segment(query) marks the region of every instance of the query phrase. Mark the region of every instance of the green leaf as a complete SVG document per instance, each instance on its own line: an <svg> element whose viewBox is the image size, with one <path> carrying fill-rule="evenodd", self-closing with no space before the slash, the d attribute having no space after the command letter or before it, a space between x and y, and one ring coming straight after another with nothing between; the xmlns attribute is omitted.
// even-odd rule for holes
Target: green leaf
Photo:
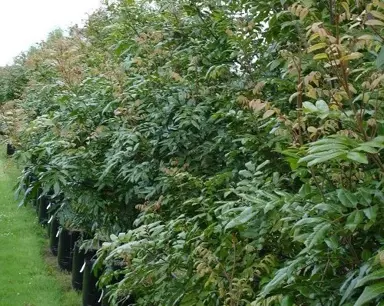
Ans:
<svg viewBox="0 0 384 306"><path fill-rule="evenodd" d="M337 190L337 194L338 198L342 204L346 207L352 208L356 208L356 207L358 203L357 197L348 191L342 189L338 189L340 190Z"/></svg>
<svg viewBox="0 0 384 306"><path fill-rule="evenodd" d="M376 18L383 20L384 20L384 14L378 11L371 10L370 12L369 10L369 14L370 14Z"/></svg>
<svg viewBox="0 0 384 306"><path fill-rule="evenodd" d="M290 296L285 296L282 300L280 305L283 306L290 306L294 305L294 299Z"/></svg>
<svg viewBox="0 0 384 306"><path fill-rule="evenodd" d="M317 107L312 103L307 101L302 103L304 104L303 105L304 111L308 113L316 112L318 111Z"/></svg>
<svg viewBox="0 0 384 306"><path fill-rule="evenodd" d="M359 306L363 305L368 302L378 297L384 293L384 282L380 282L382 283L379 283L366 287L363 292L358 299L354 305L355 306Z"/></svg>
<svg viewBox="0 0 384 306"><path fill-rule="evenodd" d="M320 53L313 56L314 61L315 60L317 60L328 59L328 55L325 53Z"/></svg>
<svg viewBox="0 0 384 306"><path fill-rule="evenodd" d="M345 11L347 18L348 19L350 19L350 8L348 3L346 2L342 2L341 4Z"/></svg>
<svg viewBox="0 0 384 306"><path fill-rule="evenodd" d="M374 147L363 144L363 145L360 146L354 149L353 151L360 151L373 154L379 153L378 152Z"/></svg>
<svg viewBox="0 0 384 306"><path fill-rule="evenodd" d="M61 190L60 185L57 181L54 185L54 194L55 196L59 194Z"/></svg>
<svg viewBox="0 0 384 306"><path fill-rule="evenodd" d="M335 150L330 146L328 151L323 151L314 153L309 150L308 155L300 159L299 159L298 163L300 163L309 162L308 165L309 166L326 161L333 158L343 155L346 155L346 151L340 150Z"/></svg>
<svg viewBox="0 0 384 306"><path fill-rule="evenodd" d="M322 203L315 205L313 208L314 211L316 209L324 211L335 212L342 213L342 209L339 205L327 203Z"/></svg>
<svg viewBox="0 0 384 306"><path fill-rule="evenodd" d="M361 145L363 145L377 148L382 149L384 148L384 138L383 136L380 136L376 137L370 141L367 142Z"/></svg>
<svg viewBox="0 0 384 306"><path fill-rule="evenodd" d="M372 19L368 20L364 23L367 25L372 26L384 26L384 22L378 20Z"/></svg>
<svg viewBox="0 0 384 306"><path fill-rule="evenodd" d="M320 163L331 160L344 155L345 157L345 152L341 151L339 151L329 154L324 154L323 156L319 156L310 162L308 164L309 167L313 166Z"/></svg>
<svg viewBox="0 0 384 306"><path fill-rule="evenodd" d="M347 157L347 158L351 160L359 163L368 164L368 159L366 155L362 153L358 152L352 152L354 151L348 152Z"/></svg>
<svg viewBox="0 0 384 306"><path fill-rule="evenodd" d="M317 101L316 102L316 108L321 112L325 113L329 113L329 108L327 103L323 100L319 100Z"/></svg>
<svg viewBox="0 0 384 306"><path fill-rule="evenodd" d="M273 290L280 286L283 282L284 280L290 276L288 272L289 272L289 267L285 267L281 269L277 271L277 272L272 280L268 282L268 284L263 288L261 293L264 297L268 294Z"/></svg>
<svg viewBox="0 0 384 306"><path fill-rule="evenodd" d="M278 202L275 201L269 201L265 207L264 208L264 212L265 214L270 211L274 209L276 207L276 203Z"/></svg>
<svg viewBox="0 0 384 306"><path fill-rule="evenodd" d="M361 251L361 257L363 261L368 262L372 256L372 252L366 249L363 249L362 253Z"/></svg>
<svg viewBox="0 0 384 306"><path fill-rule="evenodd" d="M360 188L358 192L360 203L366 206L370 205L372 202L372 195L370 191L368 189Z"/></svg>
<svg viewBox="0 0 384 306"><path fill-rule="evenodd" d="M311 144L311 146L313 146L323 144L339 144L350 145L352 141L351 139L344 137L336 136L338 137L330 137L321 139Z"/></svg>
<svg viewBox="0 0 384 306"><path fill-rule="evenodd" d="M351 60L358 59L364 56L362 55L364 54L357 52L353 52L350 54L346 55L341 58L341 60L346 61Z"/></svg>
<svg viewBox="0 0 384 306"><path fill-rule="evenodd" d="M379 208L376 204L375 206L370 207L363 210L364 213L366 217L370 220L376 220L377 216L377 213Z"/></svg>
<svg viewBox="0 0 384 306"><path fill-rule="evenodd" d="M247 162L245 165L248 170L252 172L256 171L255 170L255 164L250 161L251 162Z"/></svg>
<svg viewBox="0 0 384 306"><path fill-rule="evenodd" d="M348 217L346 223L345 228L351 230L349 231L354 232L356 229L358 225L362 223L364 214L363 213L363 212L359 210L351 213Z"/></svg>
<svg viewBox="0 0 384 306"><path fill-rule="evenodd" d="M311 126L307 128L307 131L311 133L317 133L318 130L316 130L318 129L312 126Z"/></svg>
<svg viewBox="0 0 384 306"><path fill-rule="evenodd" d="M252 207L248 207L244 209L241 214L232 220L225 226L225 230L242 225L246 223L255 216L257 212L253 212L253 208Z"/></svg>
<svg viewBox="0 0 384 306"><path fill-rule="evenodd" d="M246 178L249 178L253 176L251 172L247 170L241 170L239 171L239 175L240 175Z"/></svg>
<svg viewBox="0 0 384 306"><path fill-rule="evenodd" d="M265 160L265 161L256 167L256 171L259 171L260 170L267 165L270 164L270 160Z"/></svg>
<svg viewBox="0 0 384 306"><path fill-rule="evenodd" d="M307 152L311 154L316 153L328 151L326 152L332 152L336 150L346 150L347 148L348 147L343 144L323 144L319 145L313 146ZM345 153L347 152L345 151L344 151Z"/></svg>
<svg viewBox="0 0 384 306"><path fill-rule="evenodd" d="M309 236L305 242L305 243L307 247L301 253L306 252L310 249L314 247L316 245L323 242L326 235L328 231L332 228L331 224L324 222L322 223L317 225L314 229L313 233Z"/></svg>
<svg viewBox="0 0 384 306"><path fill-rule="evenodd" d="M340 245L338 241L338 240L339 239L334 236L333 236L329 238L324 240L328 247L333 250L336 250L340 248Z"/></svg>
<svg viewBox="0 0 384 306"><path fill-rule="evenodd" d="M321 42L319 43L318 43L314 45L313 45L307 49L307 52L310 53L320 49L323 49L327 47L327 43Z"/></svg>
<svg viewBox="0 0 384 306"><path fill-rule="evenodd" d="M347 305L344 302L351 296L356 284L359 279L361 279L368 269L369 269L370 265L366 263L365 263L360 267L358 275L356 275L358 271L353 271L342 285L340 289L341 292L344 292L343 296L339 304L339 306Z"/></svg>
<svg viewBox="0 0 384 306"><path fill-rule="evenodd" d="M303 3L305 7L309 8L314 5L314 0L302 0L301 2Z"/></svg>
<svg viewBox="0 0 384 306"><path fill-rule="evenodd" d="M315 218L305 218L300 220L294 224L294 227L304 225L315 223L319 223L324 219L317 217Z"/></svg>
<svg viewBox="0 0 384 306"><path fill-rule="evenodd" d="M370 274L359 280L356 284L356 288L364 285L368 282L375 280L381 279L384 278L384 269L380 269Z"/></svg>
<svg viewBox="0 0 384 306"><path fill-rule="evenodd" d="M272 71L276 69L281 63L281 60L280 59L276 59L274 60L268 64L270 71Z"/></svg>
<svg viewBox="0 0 384 306"><path fill-rule="evenodd" d="M345 292L344 293L341 300L339 304L339 306L345 305L344 302L349 298L355 287L356 282L357 282L356 278L354 278L357 272L358 271L354 271L353 273L349 275L349 276L343 284L340 289L341 292Z"/></svg>

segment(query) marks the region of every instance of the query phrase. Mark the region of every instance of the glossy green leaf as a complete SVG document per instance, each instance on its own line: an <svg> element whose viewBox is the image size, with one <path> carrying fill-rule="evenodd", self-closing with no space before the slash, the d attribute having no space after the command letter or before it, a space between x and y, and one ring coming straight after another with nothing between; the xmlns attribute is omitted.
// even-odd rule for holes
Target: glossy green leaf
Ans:
<svg viewBox="0 0 384 306"><path fill-rule="evenodd" d="M357 197L355 195L348 191L343 189L339 189L338 191L337 189L337 194L338 198L340 201L345 207L356 208L358 201Z"/></svg>
<svg viewBox="0 0 384 306"><path fill-rule="evenodd" d="M354 306L360 306L365 304L375 299L384 294L384 282L380 283L379 283L366 287L365 288L363 292L355 303Z"/></svg>
<svg viewBox="0 0 384 306"><path fill-rule="evenodd" d="M347 157L349 159L356 162L364 164L368 164L368 159L366 155L367 154L356 152L348 152Z"/></svg>
<svg viewBox="0 0 384 306"><path fill-rule="evenodd" d="M371 273L358 281L356 284L356 287L360 287L368 283L369 282L377 280L382 279L384 278L384 269L380 269L380 270L375 271L372 273Z"/></svg>

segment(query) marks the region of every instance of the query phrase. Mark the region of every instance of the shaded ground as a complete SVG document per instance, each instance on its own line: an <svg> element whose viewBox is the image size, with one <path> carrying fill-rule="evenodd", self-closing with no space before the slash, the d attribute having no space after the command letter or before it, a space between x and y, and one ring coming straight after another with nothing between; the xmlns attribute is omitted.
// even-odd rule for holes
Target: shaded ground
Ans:
<svg viewBox="0 0 384 306"><path fill-rule="evenodd" d="M36 215L32 209L28 207L18 208L13 189L18 172L12 161L6 158L4 154L0 154L0 306L77 306L81 304L79 295L72 291L70 285L70 276L62 273L57 269L56 259L49 255L47 247L46 231L37 224Z"/></svg>

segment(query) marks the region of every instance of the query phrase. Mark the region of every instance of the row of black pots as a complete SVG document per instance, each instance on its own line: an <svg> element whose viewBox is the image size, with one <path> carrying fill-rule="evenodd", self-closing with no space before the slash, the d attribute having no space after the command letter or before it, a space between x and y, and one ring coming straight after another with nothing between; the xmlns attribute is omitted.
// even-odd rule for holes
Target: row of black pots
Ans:
<svg viewBox="0 0 384 306"><path fill-rule="evenodd" d="M109 306L107 297L101 298L102 292L97 286L99 276L94 274L93 267L95 262L96 250L87 250L81 249L80 232L67 230L68 229L61 228L57 218L53 218L50 223L50 249L53 255L57 255L59 267L65 271L72 272L72 288L78 291L82 291L83 306ZM132 299L120 304L121 306L130 305L134 302ZM115 281L120 281L120 279Z"/></svg>
<svg viewBox="0 0 384 306"><path fill-rule="evenodd" d="M80 248L80 231L72 231L61 227L57 219L58 218L52 218L50 224L49 246L53 255L57 256L58 265L62 271L72 272L72 288L78 291L82 291L83 306L97 306L102 305L100 300L101 292L97 286L98 279L94 274L92 270L96 250L90 250L86 252Z"/></svg>
<svg viewBox="0 0 384 306"><path fill-rule="evenodd" d="M47 231L49 239L49 247L52 254L57 257L58 265L60 269L71 273L72 279L72 288L78 291L82 291L82 306L109 306L108 299L97 286L99 275L95 274L93 268L97 250L84 250L80 248L81 242L81 232L67 229L61 226L59 221L55 213L60 204L53 202L50 196L42 195L42 190L39 190L38 195L34 204L35 206L39 224L43 226L47 226ZM132 298L118 304L121 306L128 306L134 303ZM122 279L115 279L116 284Z"/></svg>
<svg viewBox="0 0 384 306"><path fill-rule="evenodd" d="M82 290L83 295L83 305L91 306L94 305L109 306L108 299L102 291L98 289L97 284L100 275L94 273L93 268L95 261L94 255L96 254L96 251L90 251L86 252L80 248L79 244L75 242L73 258L72 275L72 287L76 290ZM120 306L128 306L134 303L133 297L117 304ZM116 282L123 280L121 279L115 279ZM104 293L108 293L106 289L104 289ZM81 271L83 271L83 275L81 275Z"/></svg>
<svg viewBox="0 0 384 306"><path fill-rule="evenodd" d="M49 198L46 196L39 196L41 197L37 199L36 208L38 216L38 221L41 225L45 225L44 226L48 224L50 203L52 205L50 202Z"/></svg>
<svg viewBox="0 0 384 306"><path fill-rule="evenodd" d="M82 296L83 306L102 306L100 299L101 293L97 286L98 279L94 274L92 270L96 250L86 252L80 249L80 232L69 230L61 226L59 220L54 213L59 204L52 202L49 196L43 195L40 189L34 204L38 218L38 222L43 226L47 226L47 231L49 239L49 248L52 254L57 257L58 266L62 271L72 272L72 287L78 291L82 291Z"/></svg>

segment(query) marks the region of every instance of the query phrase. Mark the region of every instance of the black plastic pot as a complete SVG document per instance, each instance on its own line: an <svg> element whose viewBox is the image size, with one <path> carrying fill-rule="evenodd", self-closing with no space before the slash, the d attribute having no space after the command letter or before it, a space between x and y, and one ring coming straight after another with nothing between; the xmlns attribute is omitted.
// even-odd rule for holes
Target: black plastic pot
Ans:
<svg viewBox="0 0 384 306"><path fill-rule="evenodd" d="M48 221L49 223L47 225L47 233L48 239L51 239L52 229L52 224L55 218L54 215L55 214L49 213L48 214L50 222Z"/></svg>
<svg viewBox="0 0 384 306"><path fill-rule="evenodd" d="M50 225L50 233L49 238L50 236L49 243L50 249L52 254L57 257L58 251L59 238L57 235L60 225L59 220L55 217L54 217L51 222Z"/></svg>
<svg viewBox="0 0 384 306"><path fill-rule="evenodd" d="M51 229L53 221L55 215L59 206L57 202L54 202L51 198L49 208L48 207L48 212L49 220L51 220L51 222L49 222L47 228L48 238L51 239L51 235L52 229ZM57 233L57 230L56 231Z"/></svg>
<svg viewBox="0 0 384 306"><path fill-rule="evenodd" d="M72 285L73 289L80 291L82 290L83 284L83 274L81 270L83 266L86 256L86 255L84 250L80 250L80 241L76 241L73 252L72 267Z"/></svg>
<svg viewBox="0 0 384 306"><path fill-rule="evenodd" d="M8 156L12 156L15 152L16 150L14 146L8 143L7 145L7 149L6 152Z"/></svg>
<svg viewBox="0 0 384 306"><path fill-rule="evenodd" d="M52 222L51 222L47 224L47 234L49 240L51 236L51 228ZM51 218L50 216L49 218Z"/></svg>
<svg viewBox="0 0 384 306"><path fill-rule="evenodd" d="M63 270L65 270L71 272L72 270L72 263L73 251L75 243L78 239L80 235L80 232L76 231L70 231L66 229L63 228L60 233L59 237L58 254L58 261L59 267Z"/></svg>
<svg viewBox="0 0 384 306"><path fill-rule="evenodd" d="M38 201L38 220L41 225L47 225L47 224L49 217L48 212L49 198L46 196L42 196Z"/></svg>
<svg viewBox="0 0 384 306"><path fill-rule="evenodd" d="M39 215L40 201L41 195L42 197L42 192L43 192L42 188L39 188L36 193L35 198L34 196L34 201L32 201L32 205L36 210L36 214Z"/></svg>
<svg viewBox="0 0 384 306"><path fill-rule="evenodd" d="M83 302L83 306L101 306L101 302L99 302L101 295L102 292L97 287L98 276L94 274L93 267L95 260L96 259L91 259L86 256L85 263L85 265L83 275L83 285L82 294Z"/></svg>

